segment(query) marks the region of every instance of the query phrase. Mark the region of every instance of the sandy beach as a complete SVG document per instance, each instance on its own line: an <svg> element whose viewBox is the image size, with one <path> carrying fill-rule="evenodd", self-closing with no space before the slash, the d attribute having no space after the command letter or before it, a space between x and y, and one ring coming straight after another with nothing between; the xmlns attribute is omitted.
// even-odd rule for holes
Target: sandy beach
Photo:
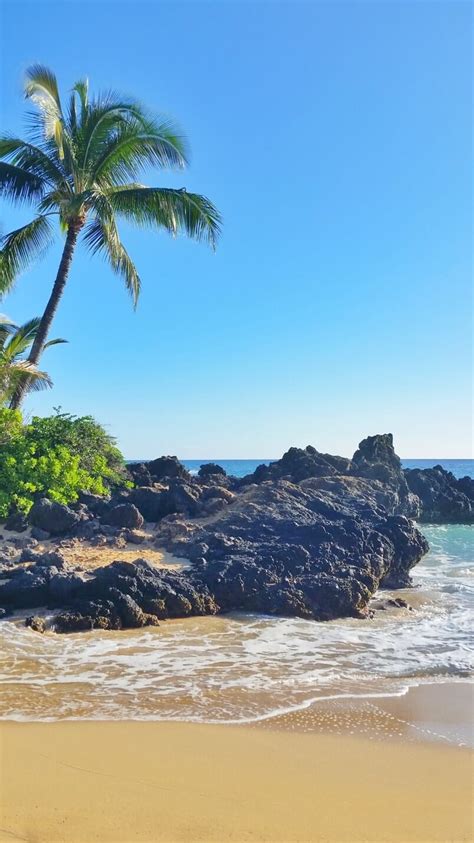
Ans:
<svg viewBox="0 0 474 843"><path fill-rule="evenodd" d="M164 841L325 841L423 842L472 841L472 751L446 742L394 740L379 733L376 740L356 735L301 730L301 722L288 719L273 728L224 726L151 722L109 722L3 723L0 730L2 811L0 841L26 840L35 843L120 843ZM423 706L424 717L432 720L446 702L446 694L423 690L421 695L386 701L387 717L408 718ZM470 695L464 686L464 691L452 693L453 707L447 718L467 718Z"/></svg>

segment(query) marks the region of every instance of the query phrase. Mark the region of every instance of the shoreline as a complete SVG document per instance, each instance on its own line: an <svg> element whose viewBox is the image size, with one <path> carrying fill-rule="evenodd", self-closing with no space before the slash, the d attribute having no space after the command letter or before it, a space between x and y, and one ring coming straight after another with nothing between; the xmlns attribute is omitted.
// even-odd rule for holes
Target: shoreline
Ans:
<svg viewBox="0 0 474 843"><path fill-rule="evenodd" d="M238 719L193 719L189 717L166 717L149 715L109 718L84 716L35 718L23 716L0 715L0 724L111 723L130 723L190 725L293 731L328 733L327 720L329 714L332 720L330 732L334 732L334 727L339 727L339 734L352 733L357 723L357 715L373 720L369 707L379 708L379 714L385 715L386 725L391 725L388 721L398 720L405 729L405 733L398 731L397 735L407 739L406 728L420 732L420 739L430 742L446 741L452 745L474 749L474 678L467 677L454 679L418 681L400 691L364 693L336 693L314 698L301 704L250 717ZM428 722L433 723L433 717L441 729L448 724L455 723L463 737L447 736L428 728L427 713L433 714ZM350 730L346 729L350 715L355 717ZM453 701L455 705L455 717L446 717L453 712ZM384 737L389 736L389 728L384 728Z"/></svg>
<svg viewBox="0 0 474 843"><path fill-rule="evenodd" d="M467 720L472 696L464 683L425 686L425 691L388 698L379 706L385 717L360 705L340 708L329 700L319 721L309 722L297 714L259 723L234 726L171 722L110 721L0 722L1 843L17 839L38 843L166 843L215 843L248 841L354 843L430 843L473 840L471 811L473 751L435 738L427 725L442 715L445 727ZM400 722L425 729L414 737L408 728L401 732Z"/></svg>

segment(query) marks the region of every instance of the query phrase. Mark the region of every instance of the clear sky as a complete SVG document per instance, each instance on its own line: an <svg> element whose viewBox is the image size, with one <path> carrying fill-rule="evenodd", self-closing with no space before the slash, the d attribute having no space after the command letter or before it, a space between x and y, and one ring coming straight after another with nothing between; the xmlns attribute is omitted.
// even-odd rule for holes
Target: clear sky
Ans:
<svg viewBox="0 0 474 843"><path fill-rule="evenodd" d="M403 457L467 457L471 451L471 243L470 2L442 2L224 2L2 2L1 23L1 119L6 130L19 132L23 126L22 75L29 63L42 62L55 69L64 91L77 79L88 75L92 89L113 88L139 97L152 109L174 115L191 140L192 162L187 174L148 173L146 181L206 193L222 211L225 225L218 251L181 239L123 228L123 238L142 275L143 291L136 313L120 282L100 259L78 253L53 333L68 338L69 345L51 349L42 360L55 382L54 390L28 399L27 413L48 414L56 404L73 413L92 413L116 436L127 458L150 458L165 452L189 458L278 457L288 446L312 443L321 450L351 454L363 436L390 430ZM0 307L18 322L42 311L55 275L61 243L24 276ZM28 210L1 205L0 220L4 231L28 220Z"/></svg>

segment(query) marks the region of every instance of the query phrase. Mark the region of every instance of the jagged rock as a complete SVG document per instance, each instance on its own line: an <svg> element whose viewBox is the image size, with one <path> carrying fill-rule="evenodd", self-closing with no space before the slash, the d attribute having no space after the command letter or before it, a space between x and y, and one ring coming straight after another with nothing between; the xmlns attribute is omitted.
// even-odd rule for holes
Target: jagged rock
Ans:
<svg viewBox="0 0 474 843"><path fill-rule="evenodd" d="M171 479L182 479L187 481L191 481L191 476L185 467L176 456L163 456L154 460L144 463L153 480L158 482Z"/></svg>
<svg viewBox="0 0 474 843"><path fill-rule="evenodd" d="M163 518L157 526L155 533L155 544L159 547L166 547L172 542L184 538L189 538L196 533L199 528L195 522L187 519L182 515L175 513Z"/></svg>
<svg viewBox="0 0 474 843"><path fill-rule="evenodd" d="M468 477L458 479L450 472L438 465L433 468L427 469L406 469L404 473L409 488L421 501L421 521L428 523L474 523L474 481Z"/></svg>
<svg viewBox="0 0 474 843"><path fill-rule="evenodd" d="M145 520L149 522L157 522L168 515L180 512L190 515L198 515L199 507L200 488L182 480L171 480L169 488L161 489L156 489L152 487L141 487L131 490L128 500L135 505Z"/></svg>
<svg viewBox="0 0 474 843"><path fill-rule="evenodd" d="M102 522L109 525L133 529L140 529L144 523L144 518L136 506L133 503L129 502L116 505L107 511L102 517Z"/></svg>
<svg viewBox="0 0 474 843"><path fill-rule="evenodd" d="M94 571L92 577L85 583L80 595L93 600L111 599L111 588L133 598L144 612L156 615L160 618L208 614L216 613L218 609L208 590L204 585L200 590L184 574L162 569L158 569L144 559L139 559L132 563L117 561Z"/></svg>
<svg viewBox="0 0 474 843"><path fill-rule="evenodd" d="M293 447L286 452L281 459L268 465L264 464L258 466L254 473L245 477L240 481L240 485L257 484L271 480L275 481L284 478L296 483L302 480L314 477L332 476L337 473L336 469L329 461L312 446L308 446L304 449Z"/></svg>
<svg viewBox="0 0 474 843"><path fill-rule="evenodd" d="M78 515L82 522L87 522L93 518L93 514L85 504L78 501L70 504L70 509Z"/></svg>
<svg viewBox="0 0 474 843"><path fill-rule="evenodd" d="M9 536L7 542L8 540L8 547L13 553L15 548L16 549L30 548L32 549L38 546L39 542L35 539L28 536L21 536L15 537Z"/></svg>
<svg viewBox="0 0 474 843"><path fill-rule="evenodd" d="M112 630L117 630L122 628L120 618L112 602L110 601L99 602L89 601L83 601L78 603L75 608L60 613L54 618L53 625L54 630L58 633L65 633L85 631L89 631L93 629Z"/></svg>
<svg viewBox="0 0 474 843"><path fill-rule="evenodd" d="M198 473L198 477L202 480L206 480L210 477L219 476L226 476L226 472L223 467L215 463L206 463L201 465Z"/></svg>
<svg viewBox="0 0 474 843"><path fill-rule="evenodd" d="M145 533L135 530L131 529L127 529L123 531L123 537L127 543L140 544L144 543L148 537Z"/></svg>
<svg viewBox="0 0 474 843"><path fill-rule="evenodd" d="M378 481L349 475L338 475L329 477L316 478L305 481L304 485L328 493L337 500L351 497L358 502L363 512L366 506L385 509L388 514L397 514L399 510L399 496L397 490Z"/></svg>
<svg viewBox="0 0 474 843"><path fill-rule="evenodd" d="M77 597L85 580L83 575L75 572L59 572L50 578L48 586L48 606L61 606Z"/></svg>
<svg viewBox="0 0 474 843"><path fill-rule="evenodd" d="M176 511L173 507L169 498L167 490L158 490L151 487L139 487L130 491L129 501L135 505L145 520L149 522L156 522L165 516Z"/></svg>
<svg viewBox="0 0 474 843"><path fill-rule="evenodd" d="M167 493L167 497L169 504L169 512L173 513L177 512L192 515L198 514L199 506L200 488L191 486L193 485L179 481L171 484Z"/></svg>
<svg viewBox="0 0 474 843"><path fill-rule="evenodd" d="M110 497L106 497L83 491L79 493L78 504L83 505L87 508L92 515L99 517L107 511L110 505Z"/></svg>
<svg viewBox="0 0 474 843"><path fill-rule="evenodd" d="M23 532L27 530L29 525L27 517L23 513L19 512L14 512L8 516L5 522L5 529L16 532Z"/></svg>
<svg viewBox="0 0 474 843"><path fill-rule="evenodd" d="M19 559L19 563L26 562L32 563L40 567L44 567L55 566L58 570L62 569L67 565L63 555L59 552L55 551L51 551L40 553L34 551L27 548L22 550Z"/></svg>
<svg viewBox="0 0 474 843"><path fill-rule="evenodd" d="M367 617L371 610L368 602L379 587L401 588L410 584L410 570L427 550L429 545L405 514L415 512L418 499L408 487L390 435L364 439L352 460L323 454L311 447L290 449L281 460L259 469L241 482L212 471L194 481L176 458L163 458L145 466L155 480L166 480L166 486L141 486L115 495L101 521L110 521L112 512L139 514L148 521L157 522L156 544L191 562L188 569L179 572L159 569L141 558L133 562L116 562L86 573L74 575L52 559L47 565L43 555L29 550L23 557L31 568L8 568L8 579L0 588L0 603L18 608L40 605L62 608L54 623L58 632L86 629L117 629L127 626L141 626L162 619L237 610L301 616L321 620L347 616ZM81 535L87 527L90 544L109 542L122 547L135 531L89 518L93 509L83 499L72 516L78 520L73 532ZM470 485L466 483L456 491L469 500Z"/></svg>
<svg viewBox="0 0 474 843"><path fill-rule="evenodd" d="M32 527L30 533L31 537L39 541L47 541L50 537L50 533L38 527Z"/></svg>
<svg viewBox="0 0 474 843"><path fill-rule="evenodd" d="M321 619L346 615L360 616L367 612L368 601L379 585L406 586L410 569L428 549L427 542L407 518L389 515L366 494L371 483L354 480L353 486L340 486L331 493L318 487L322 480L314 478L295 485L285 481L263 483L248 489L214 521L169 539L165 546L176 555L188 558L204 558L205 562L196 567L193 576L206 585L224 610L236 609L279 613L283 611Z"/></svg>
<svg viewBox="0 0 474 843"><path fill-rule="evenodd" d="M0 604L18 609L23 608L31 608L41 606L46 604L48 600L49 590L49 581L51 574L51 570L57 573L57 569L50 569L36 566L28 570L20 568L12 572L10 579L0 586Z"/></svg>
<svg viewBox="0 0 474 843"><path fill-rule="evenodd" d="M469 476L465 476L456 480L455 477L456 485L457 489L468 497L471 502L474 502L474 479ZM449 471L448 474L452 474ZM453 477L455 475L450 475Z"/></svg>
<svg viewBox="0 0 474 843"><path fill-rule="evenodd" d="M309 453L316 452L316 454L335 469L337 474L343 475L344 474L350 473L351 467L351 460L345 457L318 452L311 446L307 446L305 450Z"/></svg>
<svg viewBox="0 0 474 843"><path fill-rule="evenodd" d="M154 615L144 612L133 598L129 594L125 594L112 587L109 592L110 597L119 616L123 627L126 628L137 628L150 625L159 626L158 618Z"/></svg>
<svg viewBox="0 0 474 843"><path fill-rule="evenodd" d="M67 506L57 503L46 498L42 498L34 504L29 513L29 520L32 525L46 531L54 536L60 535L70 531L81 521L80 516Z"/></svg>
<svg viewBox="0 0 474 843"><path fill-rule="evenodd" d="M82 631L91 631L94 627L94 617L90 615L85 615L76 609L75 611L65 611L60 613L54 618L53 625L54 631L58 633L70 633Z"/></svg>
<svg viewBox="0 0 474 843"><path fill-rule="evenodd" d="M211 498L202 502L199 513L201 517L207 517L215 515L227 506L226 502L223 498L219 497L217 498Z"/></svg>
<svg viewBox="0 0 474 843"><path fill-rule="evenodd" d="M133 482L138 486L152 486L152 477L145 463L131 463L127 465L128 472Z"/></svg>
<svg viewBox="0 0 474 843"><path fill-rule="evenodd" d="M378 481L397 495L398 499L396 510L398 514L413 518L418 518L420 514L420 499L409 490L402 467L400 459L394 451L392 434L380 434L374 436L370 436L362 441L353 456L350 469L350 473L357 476Z"/></svg>
<svg viewBox="0 0 474 843"><path fill-rule="evenodd" d="M44 633L46 630L46 623L44 619L38 616L30 616L25 619L25 626L31 628L34 632Z"/></svg>
<svg viewBox="0 0 474 843"><path fill-rule="evenodd" d="M216 485L204 488L202 493L201 498L204 501L216 499L222 500L226 503L230 503L235 500L235 493L224 487Z"/></svg>
<svg viewBox="0 0 474 843"><path fill-rule="evenodd" d="M86 540L92 541L100 531L102 527L99 520L95 518L88 521L81 521L73 531L75 537Z"/></svg>
<svg viewBox="0 0 474 843"><path fill-rule="evenodd" d="M380 581L380 586L386 588L402 588L411 586L410 571L419 561L429 548L428 543L424 537L417 529L411 520L403 516L389 516L379 527L380 533L389 540L388 563L386 571Z"/></svg>

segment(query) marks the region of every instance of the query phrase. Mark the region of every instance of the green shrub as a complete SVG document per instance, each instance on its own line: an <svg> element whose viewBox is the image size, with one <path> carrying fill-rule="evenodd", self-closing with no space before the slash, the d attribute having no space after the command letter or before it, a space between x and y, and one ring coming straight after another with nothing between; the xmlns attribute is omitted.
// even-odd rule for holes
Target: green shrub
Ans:
<svg viewBox="0 0 474 843"><path fill-rule="evenodd" d="M56 501L67 504L77 500L78 492L82 490L105 496L111 488L127 485L123 458L114 441L91 416L80 417L59 413L54 416L45 418L33 417L31 423L23 425L19 411L0 408L0 518L4 518L14 509L27 513L38 494L43 494Z"/></svg>

